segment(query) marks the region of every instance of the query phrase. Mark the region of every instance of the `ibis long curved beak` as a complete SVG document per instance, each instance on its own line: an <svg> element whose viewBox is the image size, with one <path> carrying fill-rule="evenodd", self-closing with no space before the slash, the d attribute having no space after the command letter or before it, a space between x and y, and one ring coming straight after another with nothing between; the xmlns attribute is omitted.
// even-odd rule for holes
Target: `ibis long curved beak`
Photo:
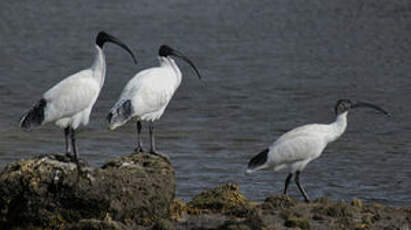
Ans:
<svg viewBox="0 0 411 230"><path fill-rule="evenodd" d="M363 102L357 102L357 103L352 105L351 108L355 108L366 107L371 108L380 112L388 116L391 116L391 114L379 106L376 105L371 103Z"/></svg>
<svg viewBox="0 0 411 230"><path fill-rule="evenodd" d="M110 42L115 44L126 50L131 56L135 64L137 64L137 61L134 55L127 45L117 38L103 31L101 31L98 35L96 39L96 44L102 48L105 42Z"/></svg>
<svg viewBox="0 0 411 230"><path fill-rule="evenodd" d="M170 55L172 55L176 57L180 58L189 64L193 69L197 75L200 80L201 80L202 77L201 76L198 70L195 66L193 62L188 58L185 56L180 52L176 50L172 49L170 53Z"/></svg>

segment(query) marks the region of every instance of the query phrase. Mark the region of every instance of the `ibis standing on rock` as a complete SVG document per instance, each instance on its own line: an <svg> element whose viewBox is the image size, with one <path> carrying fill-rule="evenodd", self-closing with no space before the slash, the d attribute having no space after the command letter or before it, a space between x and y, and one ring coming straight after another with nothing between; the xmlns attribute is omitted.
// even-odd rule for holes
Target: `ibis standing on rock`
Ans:
<svg viewBox="0 0 411 230"><path fill-rule="evenodd" d="M252 158L248 164L247 173L251 173L258 170L269 169L276 171L286 169L289 173L285 181L285 186L283 192L286 195L288 186L293 174L295 174L295 182L306 202L309 202L309 197L301 185L299 180L300 174L309 162L319 157L328 144L338 139L344 132L347 126L347 116L350 109L365 107L371 108L381 112L389 116L389 113L380 107L371 103L359 102L354 104L348 99L340 99L335 106L336 120L329 124L311 124L298 127L287 132L281 136L268 148L264 150Z"/></svg>
<svg viewBox="0 0 411 230"><path fill-rule="evenodd" d="M136 63L135 56L127 46L117 38L102 31L96 36L96 52L94 61L91 67L76 73L64 79L43 94L42 98L20 118L19 126L27 130L54 121L56 125L64 129L66 148L66 154L77 162L78 156L75 139L75 130L81 125L87 125L89 121L89 117L92 109L98 97L104 82L106 70L105 56L103 52L103 47L106 42L110 42L118 45L128 52Z"/></svg>
<svg viewBox="0 0 411 230"><path fill-rule="evenodd" d="M133 118L136 120L137 130L137 143L136 152L143 152L141 140L141 121L145 121L149 122L150 145L150 153L156 154L155 141L153 131L153 122L161 117L171 99L181 82L182 78L182 74L173 57L177 57L187 62L193 68L200 80L201 75L191 60L186 57L180 52L166 45L162 45L159 50L159 58L160 66L143 70L138 73L127 83L118 100L111 109L107 117L109 125L109 129L113 130L120 126L124 125L128 121Z"/></svg>

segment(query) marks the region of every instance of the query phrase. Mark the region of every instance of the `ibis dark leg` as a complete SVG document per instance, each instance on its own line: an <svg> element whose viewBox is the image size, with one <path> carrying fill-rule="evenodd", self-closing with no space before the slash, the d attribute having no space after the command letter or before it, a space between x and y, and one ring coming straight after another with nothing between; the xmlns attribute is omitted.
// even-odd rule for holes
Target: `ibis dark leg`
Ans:
<svg viewBox="0 0 411 230"><path fill-rule="evenodd" d="M144 152L143 147L142 149L141 133L142 125L140 121L137 121L136 128L137 126L137 147L135 148L135 152L139 153L140 152Z"/></svg>
<svg viewBox="0 0 411 230"><path fill-rule="evenodd" d="M75 134L75 130L73 128L69 128L71 129L71 143L73 152L72 161L76 164L78 172L78 176L84 175L84 171L82 170L82 166L80 164L79 158L79 154L77 150Z"/></svg>
<svg viewBox="0 0 411 230"><path fill-rule="evenodd" d="M72 152L70 140L70 127L66 127L64 130L65 137L66 151L66 156L72 157L71 156Z"/></svg>
<svg viewBox="0 0 411 230"><path fill-rule="evenodd" d="M289 173L289 174L286 179L285 181L285 185L283 193L285 195L287 194L287 190L291 179L293 175L293 173Z"/></svg>
<svg viewBox="0 0 411 230"><path fill-rule="evenodd" d="M304 198L307 203L310 201L308 195L304 189L300 184L299 178L300 174L300 171L297 171L295 177L295 181L297 185L297 186L299 189Z"/></svg>
<svg viewBox="0 0 411 230"><path fill-rule="evenodd" d="M154 135L154 131L153 122L150 122L149 125L150 142L150 153L156 154L155 140Z"/></svg>
<svg viewBox="0 0 411 230"><path fill-rule="evenodd" d="M71 129L71 142L73 153L73 160L76 162L78 162L78 155L75 136L75 130L73 128L69 128Z"/></svg>

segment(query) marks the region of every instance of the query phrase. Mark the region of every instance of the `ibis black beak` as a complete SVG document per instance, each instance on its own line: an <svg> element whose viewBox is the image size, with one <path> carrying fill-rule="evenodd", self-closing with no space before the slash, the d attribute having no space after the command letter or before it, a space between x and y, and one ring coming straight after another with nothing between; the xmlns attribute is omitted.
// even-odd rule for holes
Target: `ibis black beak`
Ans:
<svg viewBox="0 0 411 230"><path fill-rule="evenodd" d="M181 53L181 52L174 50L173 50L171 54L172 55L182 59L183 60L189 64L193 69L197 75L200 80L201 80L202 77L201 76L198 70L195 66L193 62L188 58Z"/></svg>
<svg viewBox="0 0 411 230"><path fill-rule="evenodd" d="M115 44L126 50L131 56L135 64L137 64L137 61L134 55L127 45L117 38L103 31L101 31L97 36L96 40L96 44L102 49L105 42L110 42Z"/></svg>
<svg viewBox="0 0 411 230"><path fill-rule="evenodd" d="M200 80L201 80L201 76L198 70L195 66L193 62L188 58L180 52L166 45L162 45L159 50L159 56L163 56L165 57L170 55L173 56L180 58L189 64L193 69L197 75Z"/></svg>
<svg viewBox="0 0 411 230"><path fill-rule="evenodd" d="M352 105L351 108L355 108L366 107L371 108L380 112L390 117L391 115L391 114L379 106L376 105L371 103L363 102L357 102L357 103Z"/></svg>

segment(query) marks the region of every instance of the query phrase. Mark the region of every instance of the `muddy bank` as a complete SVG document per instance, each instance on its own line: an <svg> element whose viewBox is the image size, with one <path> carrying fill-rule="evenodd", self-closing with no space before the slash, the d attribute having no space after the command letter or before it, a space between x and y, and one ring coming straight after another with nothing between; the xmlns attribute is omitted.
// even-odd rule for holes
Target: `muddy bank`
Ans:
<svg viewBox="0 0 411 230"><path fill-rule="evenodd" d="M283 195L272 195L263 202L254 202L246 199L239 191L239 186L232 184L226 184L207 190L193 197L191 201L185 203L175 198L175 181L174 170L168 158L149 154L135 154L110 160L100 168L95 168L82 161L80 173L77 166L64 156L48 154L12 163L6 167L0 175L0 229L59 229L64 230L84 229L92 230L102 229L121 230L142 229L146 230L199 229L219 230L226 229L252 230L257 229L344 229L408 229L411 225L411 207L390 207L379 204L366 204L359 200L348 201L332 201L327 198L319 198L308 204Z"/></svg>

